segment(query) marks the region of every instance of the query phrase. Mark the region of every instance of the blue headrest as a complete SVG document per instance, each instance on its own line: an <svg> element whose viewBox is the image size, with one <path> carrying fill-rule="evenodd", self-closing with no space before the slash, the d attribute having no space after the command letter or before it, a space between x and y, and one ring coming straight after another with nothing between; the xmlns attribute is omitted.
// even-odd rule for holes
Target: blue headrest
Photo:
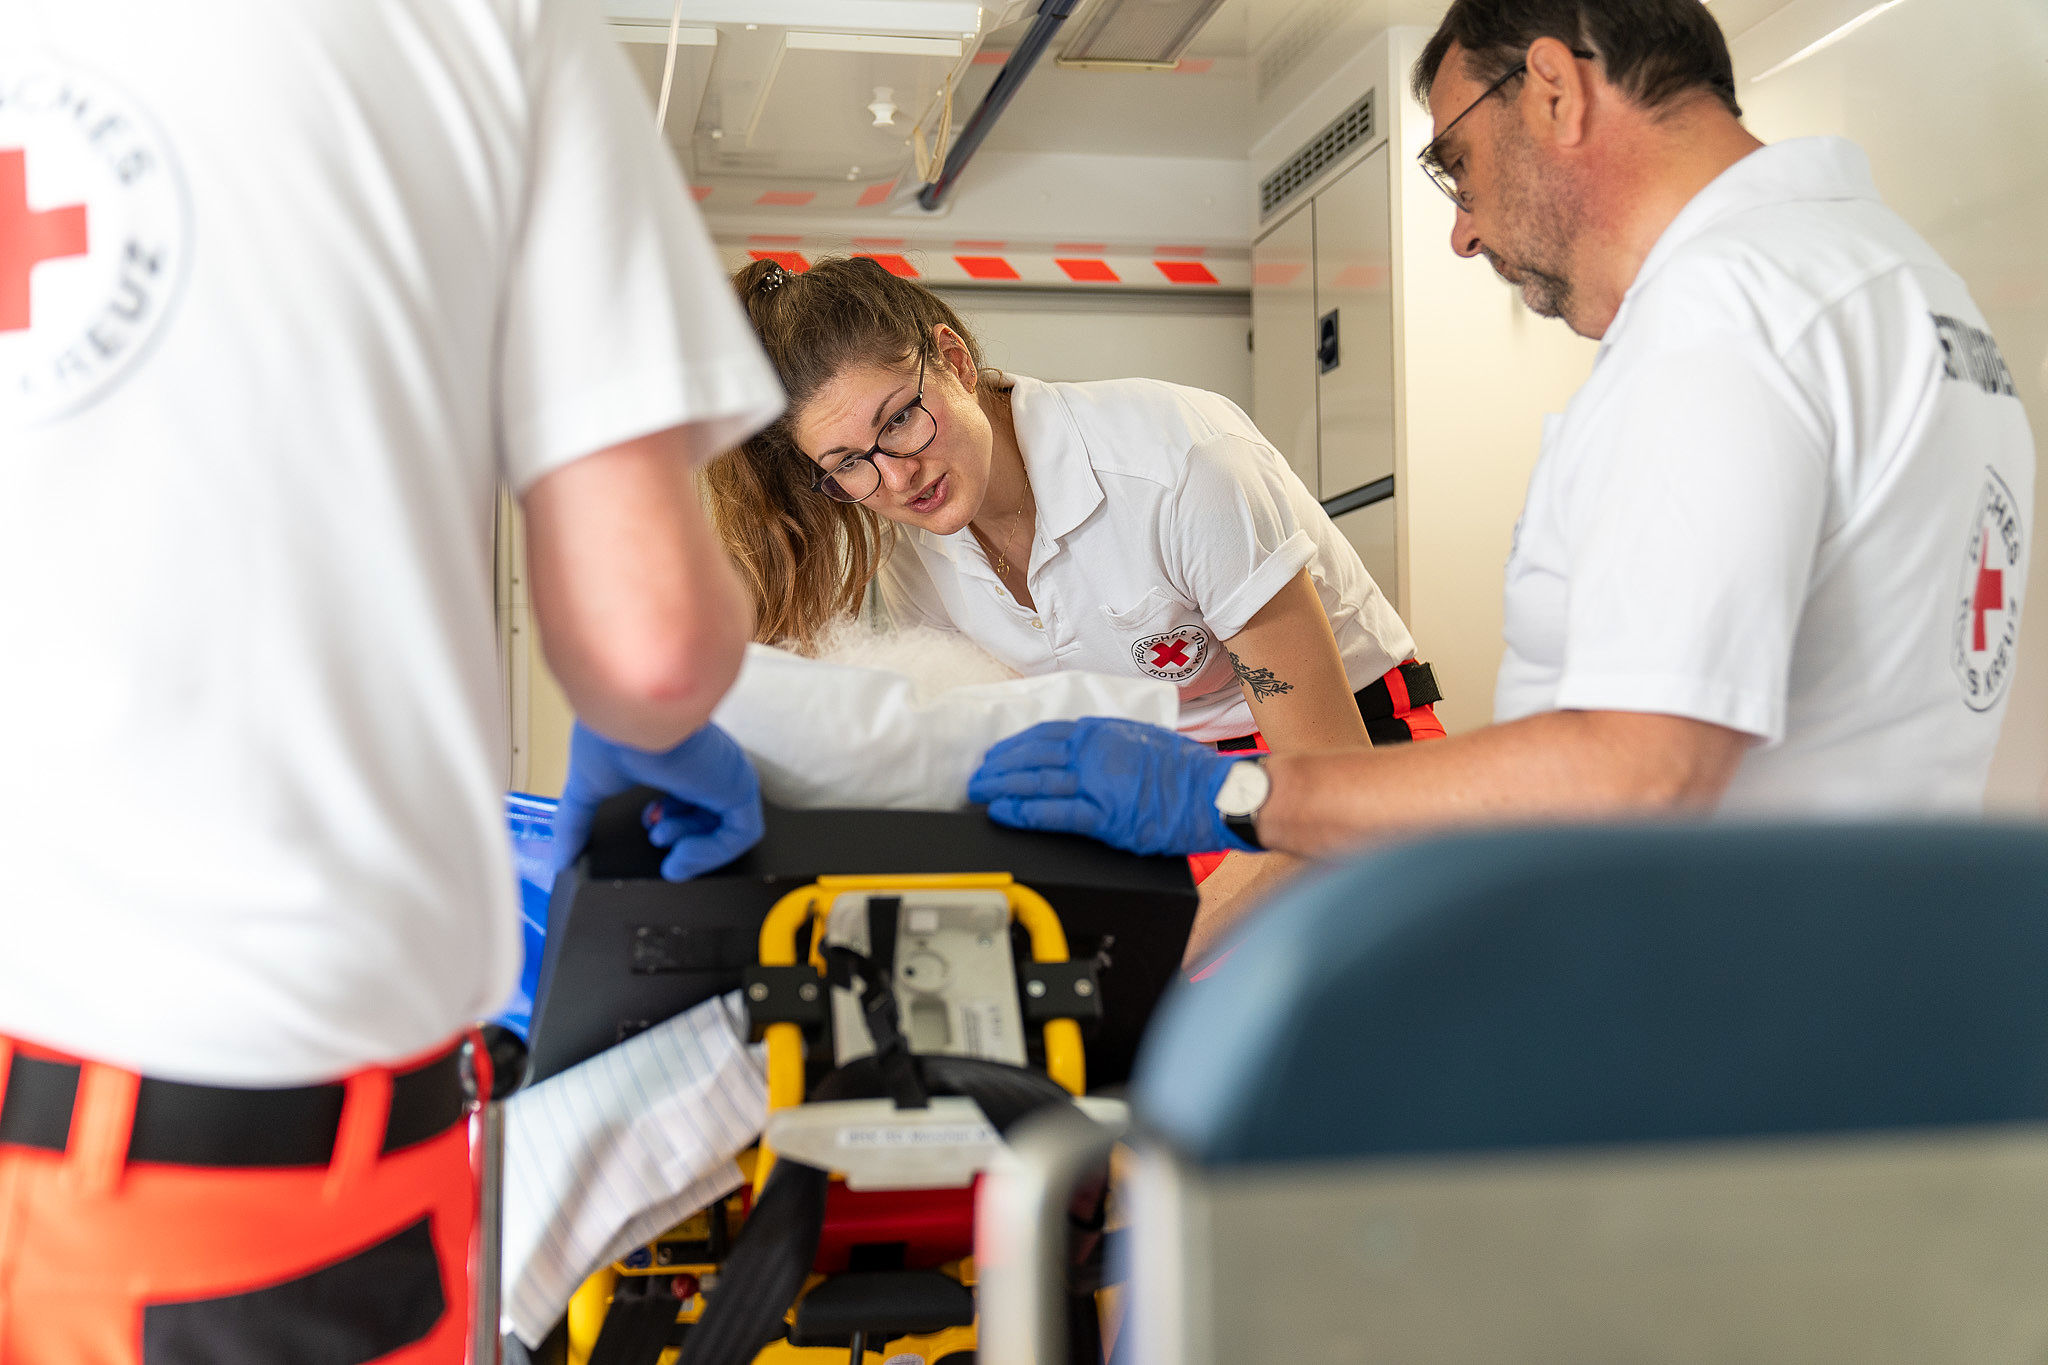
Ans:
<svg viewBox="0 0 2048 1365"><path fill-rule="evenodd" d="M1148 1128L1189 1159L1207 1165L1994 1123L2048 1118L2048 830L2010 825L1855 825L1588 827L1455 836L1365 856L1275 899L1216 972L1173 993L1154 1022L1132 1080L1134 1106Z"/></svg>

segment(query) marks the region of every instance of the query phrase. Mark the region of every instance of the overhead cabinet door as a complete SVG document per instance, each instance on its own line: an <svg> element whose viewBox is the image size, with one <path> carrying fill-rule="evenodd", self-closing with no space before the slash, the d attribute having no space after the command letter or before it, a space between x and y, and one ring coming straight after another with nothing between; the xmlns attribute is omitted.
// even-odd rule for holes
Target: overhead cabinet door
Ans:
<svg viewBox="0 0 2048 1365"><path fill-rule="evenodd" d="M1264 435L1279 449L1313 495L1320 496L1317 425L1317 377L1314 358L1315 306L1315 238L1313 210L1306 202L1253 247L1253 369L1255 420Z"/></svg>
<svg viewBox="0 0 2048 1365"><path fill-rule="evenodd" d="M1315 196L1313 240L1318 377L1320 497L1327 502L1393 474L1395 466L1393 310L1388 152L1384 145Z"/></svg>

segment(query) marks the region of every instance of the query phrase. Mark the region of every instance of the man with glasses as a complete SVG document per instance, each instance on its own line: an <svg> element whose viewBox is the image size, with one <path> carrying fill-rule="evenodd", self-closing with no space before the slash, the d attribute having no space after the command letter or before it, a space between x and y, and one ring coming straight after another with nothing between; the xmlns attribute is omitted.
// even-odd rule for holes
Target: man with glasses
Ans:
<svg viewBox="0 0 2048 1365"><path fill-rule="evenodd" d="M1533 309L1603 343L1593 374L1562 416L1551 418L1507 570L1504 657L1492 726L1433 746L1229 760L1140 727L1095 720L1031 731L992 750L971 790L1002 823L1085 832L1129 848L1164 853L1208 845L1226 831L1243 846L1325 855L1372 837L1472 822L1673 811L1784 812L1972 811L1980 806L2010 682L2026 568L2035 451L2010 375L1963 282L1879 199L1861 150L1836 138L1763 146L1741 126L1729 53L1710 12L1695 0L1455 0L1413 73L1438 131L1422 162L1456 205L1452 249L1487 260Z"/></svg>

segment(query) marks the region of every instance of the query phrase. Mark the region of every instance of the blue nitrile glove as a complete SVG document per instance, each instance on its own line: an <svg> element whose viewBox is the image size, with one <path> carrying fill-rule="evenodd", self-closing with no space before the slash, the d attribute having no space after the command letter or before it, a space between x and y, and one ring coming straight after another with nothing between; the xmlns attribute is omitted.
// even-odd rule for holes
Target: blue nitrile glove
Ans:
<svg viewBox="0 0 2048 1365"><path fill-rule="evenodd" d="M651 844L671 849L661 866L664 878L681 882L733 861L761 839L764 826L758 779L742 748L724 730L709 724L664 753L648 752L609 740L577 722L572 735L568 773L555 822L553 861L558 872L582 853L597 807L606 799L637 786L651 786L667 795L650 805L646 816Z"/></svg>
<svg viewBox="0 0 2048 1365"><path fill-rule="evenodd" d="M988 804L990 818L1001 824L1034 830L1080 833L1137 854L1185 854L1223 850L1251 850L1251 846L1230 832L1213 803L1229 769L1238 759L1162 728L1129 720L1090 717L1079 720L1041 723L992 747L968 785L969 800Z"/></svg>

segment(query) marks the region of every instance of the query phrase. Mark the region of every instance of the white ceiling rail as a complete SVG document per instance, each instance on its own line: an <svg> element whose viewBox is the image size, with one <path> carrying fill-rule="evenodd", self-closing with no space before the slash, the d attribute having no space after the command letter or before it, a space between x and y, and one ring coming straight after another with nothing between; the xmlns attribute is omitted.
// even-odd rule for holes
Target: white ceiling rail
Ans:
<svg viewBox="0 0 2048 1365"><path fill-rule="evenodd" d="M618 41L667 45L670 34L669 24L665 21L660 23L613 22L610 26L613 37ZM677 29L676 40L678 46L715 47L718 41L718 29L706 27L684 26Z"/></svg>
<svg viewBox="0 0 2048 1365"><path fill-rule="evenodd" d="M718 92L719 108L725 120L720 135L730 138L736 131L738 147L753 148L787 49L786 32L772 27L735 32L728 30L714 58L711 87ZM742 114L737 124L729 121L735 110ZM700 120L706 111L700 108Z"/></svg>
<svg viewBox="0 0 2048 1365"><path fill-rule="evenodd" d="M808 32L943 37L973 41L982 29L982 7L978 0L682 0L682 22L693 25L755 26L803 30ZM668 25L673 0L605 0L606 16L615 22Z"/></svg>
<svg viewBox="0 0 2048 1365"><path fill-rule="evenodd" d="M843 33L791 30L786 35L787 48L798 50L956 58L962 54L963 46L960 38L938 38L891 34Z"/></svg>

